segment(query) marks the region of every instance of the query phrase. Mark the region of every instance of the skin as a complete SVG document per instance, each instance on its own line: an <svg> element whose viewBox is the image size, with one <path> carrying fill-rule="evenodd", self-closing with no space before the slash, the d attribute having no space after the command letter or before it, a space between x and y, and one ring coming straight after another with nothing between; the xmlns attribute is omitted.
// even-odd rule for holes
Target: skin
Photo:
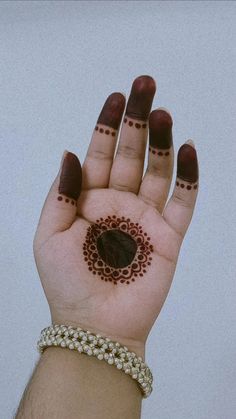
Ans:
<svg viewBox="0 0 236 419"><path fill-rule="evenodd" d="M74 154L64 153L60 169L51 187L42 210L34 241L34 254L41 282L49 305L52 323L78 326L120 342L145 359L145 347L147 338L165 301L173 279L181 246L192 217L198 191L198 170L197 153L191 141L179 148L177 159L177 172L173 191L168 199L173 172L174 154L172 135L172 119L168 110L156 109L150 113L156 87L154 79L149 76L141 76L134 80L126 108L124 95L116 92L108 97L100 114L81 171L79 161ZM90 418L90 398L101 413L95 418L139 418L141 410L141 395L134 380L104 362L81 355L67 349L48 348L42 356L23 398L18 417ZM143 276L128 284L103 281L89 270L83 254L83 247L88 229L99 219L113 216L122 217L140 225L147 234L153 247L152 260ZM147 147L148 128L151 132L147 168L143 174L145 152ZM95 381L82 385L81 380L86 374L95 376ZM67 417L64 409L66 403L74 408ZM110 400L99 389L104 386L110 393ZM62 366L69 366L64 380L61 371ZM29 412L35 411L37 405L41 415L30 416ZM52 401L48 401L48 394L54 394ZM47 406L47 415L43 410L47 399ZM118 391L124 384L125 392ZM114 156L117 139L119 145ZM152 147L158 152L152 154ZM56 382L61 382L58 390ZM70 201L75 200L75 206Z"/></svg>

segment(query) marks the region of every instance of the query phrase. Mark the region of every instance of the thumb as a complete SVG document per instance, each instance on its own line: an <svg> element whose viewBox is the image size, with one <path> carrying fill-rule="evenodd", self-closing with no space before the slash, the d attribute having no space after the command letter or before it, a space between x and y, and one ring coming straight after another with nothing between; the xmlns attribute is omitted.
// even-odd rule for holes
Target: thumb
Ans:
<svg viewBox="0 0 236 419"><path fill-rule="evenodd" d="M66 150L63 154L60 169L51 187L47 196L43 207L41 213L35 237L34 245L36 241L40 244L45 241L51 236L57 232L61 232L69 228L75 220L77 211L77 201L81 192L82 178L82 171L80 162L76 155Z"/></svg>

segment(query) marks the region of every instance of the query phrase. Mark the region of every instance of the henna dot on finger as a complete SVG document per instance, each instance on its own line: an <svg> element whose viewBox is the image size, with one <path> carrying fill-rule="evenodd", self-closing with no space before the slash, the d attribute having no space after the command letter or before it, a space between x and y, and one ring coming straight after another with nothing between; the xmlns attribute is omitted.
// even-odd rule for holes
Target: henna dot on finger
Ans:
<svg viewBox="0 0 236 419"><path fill-rule="evenodd" d="M133 222L128 218L123 217L119 218L114 215L98 219L95 223L88 227L86 237L83 246L83 256L89 270L93 275L106 282L112 282L117 285L119 283L128 285L133 282L139 277L143 277L146 272L147 267L151 264L152 257L150 256L153 251L153 247L150 243L150 239L139 224Z"/></svg>
<svg viewBox="0 0 236 419"><path fill-rule="evenodd" d="M61 202L63 201L64 202L68 204L70 203L73 207L74 206L76 205L76 201L74 199L70 199L64 196L59 195L57 198L58 201Z"/></svg>
<svg viewBox="0 0 236 419"><path fill-rule="evenodd" d="M151 146L149 146L149 152L154 155L156 156L165 157L170 156L170 148L166 149L159 150L159 148Z"/></svg>
<svg viewBox="0 0 236 419"><path fill-rule="evenodd" d="M179 187L184 190L186 189L188 191L196 190L198 187L198 183L191 183L186 181L186 183L181 182L181 183L178 181L176 181L175 184L178 188Z"/></svg>

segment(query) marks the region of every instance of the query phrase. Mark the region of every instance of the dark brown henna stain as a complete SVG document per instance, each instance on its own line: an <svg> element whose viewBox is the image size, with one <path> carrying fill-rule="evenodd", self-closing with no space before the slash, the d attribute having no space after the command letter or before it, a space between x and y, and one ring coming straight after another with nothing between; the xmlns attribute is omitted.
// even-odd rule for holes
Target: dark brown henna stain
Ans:
<svg viewBox="0 0 236 419"><path fill-rule="evenodd" d="M103 124L115 129L118 129L120 124L125 107L125 98L121 93L117 92L115 92L108 96L100 114L97 121L97 124Z"/></svg>
<svg viewBox="0 0 236 419"><path fill-rule="evenodd" d="M131 263L135 256L137 249L137 245L134 239L128 234L119 230L114 229L103 232L97 239L97 246L98 252L103 261L108 265L115 268L122 268L127 266Z"/></svg>
<svg viewBox="0 0 236 419"><path fill-rule="evenodd" d="M63 201L63 198L66 203L70 203L69 202L73 205L76 205L76 201L72 199L71 200L67 198L64 198L62 196L58 196L57 199L59 201Z"/></svg>
<svg viewBox="0 0 236 419"><path fill-rule="evenodd" d="M172 145L173 141L172 136L172 128L173 122L171 117L168 112L161 109L158 109L151 112L149 119L149 142L150 146L159 149L169 149Z"/></svg>
<svg viewBox="0 0 236 419"><path fill-rule="evenodd" d="M107 135L108 135L112 134L110 135L115 136L116 134L116 132L115 131L111 131L107 129L104 131L104 129L100 128L97 126L96 125L95 130L100 132L103 133L103 132Z"/></svg>
<svg viewBox="0 0 236 419"><path fill-rule="evenodd" d="M182 189L186 188L188 190L197 189L198 185L199 184L191 185L186 185L182 183L180 184L177 180L176 182L176 186L180 186Z"/></svg>
<svg viewBox="0 0 236 419"><path fill-rule="evenodd" d="M150 256L153 251L153 247L150 243L150 239L138 223L134 223L124 217L119 218L115 216L109 216L105 219L101 218L94 224L88 228L83 250L84 259L88 266L89 271L95 275L99 275L101 280L110 281L112 280L114 284L127 282L126 284L130 283L130 280L135 281L134 277L141 276L146 272L146 267L151 264L152 257Z"/></svg>
<svg viewBox="0 0 236 419"><path fill-rule="evenodd" d="M164 156L169 156L170 154L170 152L168 151L164 151L166 152L162 151L158 151L157 149L153 148L150 146L149 145L149 150L153 155Z"/></svg>
<svg viewBox="0 0 236 419"><path fill-rule="evenodd" d="M77 200L79 196L81 191L82 179L82 171L81 166L79 160L75 154L68 152L65 157L63 163L61 171L59 187L59 193L64 195L75 200Z"/></svg>
<svg viewBox="0 0 236 419"><path fill-rule="evenodd" d="M147 123L140 124L138 123L134 123L134 121L130 120L126 117L125 116L124 121L125 125L126 123L131 127L133 126L138 129L143 128L143 129L147 127Z"/></svg>
<svg viewBox="0 0 236 419"><path fill-rule="evenodd" d="M153 78L147 75L136 78L133 83L127 105L126 112L125 114L131 118L142 120L147 120L150 112L153 100L156 90L156 84Z"/></svg>
<svg viewBox="0 0 236 419"><path fill-rule="evenodd" d="M198 179L198 167L197 154L195 148L190 145L185 143L180 148L178 152L177 163L177 175L179 178L188 182L196 182Z"/></svg>

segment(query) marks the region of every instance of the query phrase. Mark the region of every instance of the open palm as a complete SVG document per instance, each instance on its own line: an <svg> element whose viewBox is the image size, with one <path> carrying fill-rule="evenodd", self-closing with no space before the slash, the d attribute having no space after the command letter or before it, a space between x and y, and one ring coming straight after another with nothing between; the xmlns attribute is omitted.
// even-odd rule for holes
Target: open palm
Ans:
<svg viewBox="0 0 236 419"><path fill-rule="evenodd" d="M134 81L121 128L117 151L114 157L119 128L125 107L125 97L117 92L109 96L99 116L82 170L77 156L68 152L64 153L60 170L50 190L44 205L34 240L34 250L37 267L49 305L53 324L76 325L119 341L142 356L145 342L152 326L159 313L168 293L175 270L181 244L192 217L198 189L198 168L196 151L192 142L188 141L179 150L178 154L176 183L171 198L167 201L172 178L174 154L172 139L172 120L169 112L161 108L150 112L156 88L155 81L149 76L140 76ZM148 129L149 127L149 140L148 165L144 177L143 171Z"/></svg>

